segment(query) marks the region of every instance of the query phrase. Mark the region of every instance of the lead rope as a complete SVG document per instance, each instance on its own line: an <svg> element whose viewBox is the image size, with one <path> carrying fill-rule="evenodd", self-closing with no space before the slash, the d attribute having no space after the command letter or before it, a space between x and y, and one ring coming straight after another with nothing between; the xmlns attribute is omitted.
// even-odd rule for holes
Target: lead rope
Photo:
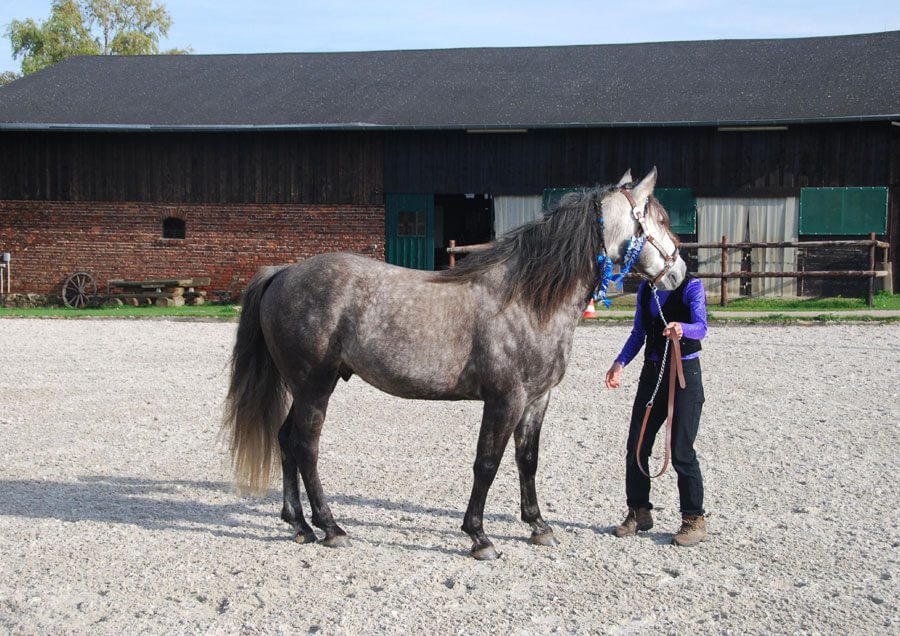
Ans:
<svg viewBox="0 0 900 636"><path fill-rule="evenodd" d="M640 471L651 480L657 478L664 474L668 467L671 454L671 439L674 409L675 378L677 374L681 388L685 389L685 383L681 361L680 344L674 335L666 339L663 355L660 362L660 371L654 391L647 403L644 416L635 450L635 461ZM668 406L666 429L665 455L663 465L659 472L655 475L650 475L649 470L645 470L640 460L640 453L646 428L665 370L666 357L671 343L672 349L670 372ZM669 324L666 320L658 297L656 284L650 283L650 288L663 324Z"/></svg>
<svg viewBox="0 0 900 636"><path fill-rule="evenodd" d="M667 338L665 344L663 355L661 359L660 370L654 391L647 403L645 407L652 408L659 390L665 369L665 362L669 349L671 339ZM656 284L650 283L649 285L651 290L652 296L658 309L659 316L665 326L669 323L666 320L658 296Z"/></svg>

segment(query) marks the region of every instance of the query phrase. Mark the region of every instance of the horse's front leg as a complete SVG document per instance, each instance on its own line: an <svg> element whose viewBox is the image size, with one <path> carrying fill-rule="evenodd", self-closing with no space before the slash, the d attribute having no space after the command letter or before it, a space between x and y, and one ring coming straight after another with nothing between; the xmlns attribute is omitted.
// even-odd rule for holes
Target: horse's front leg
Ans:
<svg viewBox="0 0 900 636"><path fill-rule="evenodd" d="M535 480L538 461L540 432L545 412L549 402L550 393L548 392L527 406L515 430L516 461L518 466L521 494L521 519L530 525L532 529L531 542L536 545L555 546L559 544L551 528L542 518L537 499Z"/></svg>
<svg viewBox="0 0 900 636"><path fill-rule="evenodd" d="M491 541L487 537L483 529L483 514L486 496L495 477L506 445L516 424L521 417L524 406L524 398L507 396L500 399L486 399L479 437L476 457L473 467L474 479L472 491L461 529L471 537L473 544L471 551L473 557L480 560L495 560L499 555Z"/></svg>

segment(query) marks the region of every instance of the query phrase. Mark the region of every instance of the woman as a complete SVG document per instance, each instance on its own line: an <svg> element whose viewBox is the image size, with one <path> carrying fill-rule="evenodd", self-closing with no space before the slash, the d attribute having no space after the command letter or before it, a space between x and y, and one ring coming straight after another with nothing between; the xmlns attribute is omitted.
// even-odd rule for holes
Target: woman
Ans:
<svg viewBox="0 0 900 636"><path fill-rule="evenodd" d="M703 486L700 468L693 446L697 434L704 397L699 357L701 342L707 332L705 290L700 280L688 274L676 291L657 291L667 325L659 315L659 309L646 282L642 282L638 291L638 302L631 334L606 375L605 384L610 389L619 388L622 370L645 345L644 362L633 407L627 445L626 478L627 517L613 532L617 537L630 536L653 527L650 494L651 481L638 466L637 461L649 473L648 461L657 431L666 420L667 408L668 364L661 383L661 388L653 406L638 459L635 452L647 404L657 384L659 365L667 363L663 358L666 339L673 333L680 339L686 388L682 389L676 382L672 436L672 465L677 473L682 519L681 529L673 536L673 543L680 546L693 546L707 538L703 504Z"/></svg>

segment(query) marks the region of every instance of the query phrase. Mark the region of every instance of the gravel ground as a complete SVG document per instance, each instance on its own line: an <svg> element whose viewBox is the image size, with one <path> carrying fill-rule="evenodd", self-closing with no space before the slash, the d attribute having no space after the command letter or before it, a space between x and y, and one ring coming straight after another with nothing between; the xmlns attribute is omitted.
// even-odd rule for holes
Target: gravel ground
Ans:
<svg viewBox="0 0 900 636"><path fill-rule="evenodd" d="M322 439L321 475L336 517L354 540L350 549L294 544L280 519L280 486L264 499L247 500L234 495L217 429L227 382L226 364L236 325L198 322L0 320L0 629L13 633L516 633L880 633L900 631L900 540L898 504L900 325L713 327L703 355L707 399L697 446L705 474L711 538L697 549L679 549L668 543L679 522L674 473L655 485L657 527L639 538L617 539L608 533L623 512L623 444L638 368L627 368L619 392L600 389L600 378L629 331L626 325L581 326L567 377L555 393L544 424L538 490L545 516L563 543L555 549L528 545L529 528L519 520L516 466L509 451L487 501L486 528L503 556L493 563L468 558L469 539L458 530L469 495L479 404L403 401L378 392L357 379L338 385Z"/></svg>

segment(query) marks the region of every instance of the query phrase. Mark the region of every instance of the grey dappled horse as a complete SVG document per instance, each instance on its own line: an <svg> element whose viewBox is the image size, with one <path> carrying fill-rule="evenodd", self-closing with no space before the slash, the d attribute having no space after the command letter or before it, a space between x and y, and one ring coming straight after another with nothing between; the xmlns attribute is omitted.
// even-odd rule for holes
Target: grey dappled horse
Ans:
<svg viewBox="0 0 900 636"><path fill-rule="evenodd" d="M521 490L521 519L531 525L533 544L557 545L551 528L541 517L535 487L540 429L552 388L563 380L576 326L598 280L597 256L605 246L606 255L619 262L630 238L647 231L659 244L643 249L635 268L650 279L667 270L657 283L661 289L676 289L686 273L664 211L652 195L657 175L654 168L639 184L631 184L630 172L617 184L566 196L556 210L497 239L488 250L467 256L456 268L438 272L410 270L348 253L325 254L256 275L246 292L232 360L232 374L224 427L230 437L236 477L243 488L262 493L268 485L278 439L283 477L283 519L294 527L298 543L313 542L317 537L303 516L298 487L298 469L307 492L314 525L325 532L324 545L340 547L349 543L327 504L317 469L320 435L330 397L340 377L347 381L354 373L373 386L395 396L419 399L484 401L484 407L474 466L474 483L462 528L473 540L472 555L481 560L499 556L483 529L482 518L485 500L510 436L514 435ZM644 230L635 219L645 213ZM661 251L671 256L667 265Z"/></svg>

